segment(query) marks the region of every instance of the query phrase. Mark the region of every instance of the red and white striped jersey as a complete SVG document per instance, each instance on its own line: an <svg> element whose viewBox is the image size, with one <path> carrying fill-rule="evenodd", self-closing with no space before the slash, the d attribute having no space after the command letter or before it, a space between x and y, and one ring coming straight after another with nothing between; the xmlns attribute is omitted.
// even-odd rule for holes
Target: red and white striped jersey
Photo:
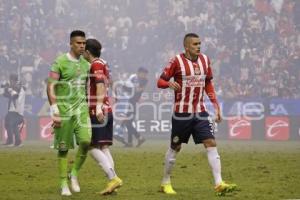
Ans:
<svg viewBox="0 0 300 200"><path fill-rule="evenodd" d="M96 94L96 84L99 83L104 83L108 91L109 85L109 69L107 63L106 65L106 61L100 58L96 58L98 59L93 60L91 64L90 71L88 98L89 104L89 109L91 114L94 115L96 112L97 97ZM112 112L112 109L109 101L108 92L107 92L103 100L104 112Z"/></svg>
<svg viewBox="0 0 300 200"><path fill-rule="evenodd" d="M174 57L164 69L163 73L161 75L160 79L163 79L164 81L168 81L172 78L181 86L181 90L175 91L175 100L174 111L180 113L194 113L201 112L206 110L203 100L204 91L208 92L205 87L207 83L211 84L211 80L213 77L209 58L205 55L201 53L196 61L192 61L186 58L183 53ZM212 92L215 99L214 90L212 91L209 90L209 93ZM166 88L163 85L162 88ZM208 97L213 101L211 97ZM158 81L159 88L160 86ZM211 94L207 95L210 96Z"/></svg>

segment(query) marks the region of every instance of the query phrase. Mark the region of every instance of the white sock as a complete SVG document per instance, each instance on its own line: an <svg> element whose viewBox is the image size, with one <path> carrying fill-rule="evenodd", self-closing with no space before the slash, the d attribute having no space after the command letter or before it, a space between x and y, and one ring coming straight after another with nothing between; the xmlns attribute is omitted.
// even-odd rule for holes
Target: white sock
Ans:
<svg viewBox="0 0 300 200"><path fill-rule="evenodd" d="M102 151L107 157L110 162L111 165L114 170L114 162L111 154L109 148L105 148L103 149L102 150Z"/></svg>
<svg viewBox="0 0 300 200"><path fill-rule="evenodd" d="M221 171L221 164L220 157L219 155L216 147L209 147L205 149L207 149L207 153L208 161L211 167L215 183L216 186L222 182Z"/></svg>
<svg viewBox="0 0 300 200"><path fill-rule="evenodd" d="M105 154L99 149L95 148L93 148L90 152L91 155L94 159L102 168L107 176L110 180L117 176L109 160Z"/></svg>
<svg viewBox="0 0 300 200"><path fill-rule="evenodd" d="M170 178L172 170L176 160L176 157L177 151L173 150L174 149L169 148L166 153L165 157L164 174L162 181L162 184L170 183L171 182Z"/></svg>

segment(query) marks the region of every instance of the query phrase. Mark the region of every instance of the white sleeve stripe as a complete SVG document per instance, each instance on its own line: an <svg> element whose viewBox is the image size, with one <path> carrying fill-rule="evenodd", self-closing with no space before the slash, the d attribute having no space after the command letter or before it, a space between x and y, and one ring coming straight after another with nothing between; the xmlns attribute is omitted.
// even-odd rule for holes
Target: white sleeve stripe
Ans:
<svg viewBox="0 0 300 200"><path fill-rule="evenodd" d="M179 112L182 113L183 111L184 106L185 102L184 102L186 90L185 91L186 87L186 82L182 79L182 83L181 98L179 105ZM182 59L180 55L176 55L177 58L179 62L181 70L182 76L182 78L186 75L185 67Z"/></svg>
<svg viewBox="0 0 300 200"><path fill-rule="evenodd" d="M188 113L192 113L193 111L193 103L194 91L195 87L193 86L191 87L190 88L189 100L188 105ZM191 61L190 60L186 60L188 61L188 65L191 73L191 76L194 76L195 74L193 65Z"/></svg>
<svg viewBox="0 0 300 200"><path fill-rule="evenodd" d="M198 100L199 98L197 105L197 112L201 112L201 100L203 97L203 89L205 86L204 87L200 87L199 97ZM198 64L200 68L201 75L204 75L205 74L204 67L202 64L201 59L200 61L200 57L198 57Z"/></svg>

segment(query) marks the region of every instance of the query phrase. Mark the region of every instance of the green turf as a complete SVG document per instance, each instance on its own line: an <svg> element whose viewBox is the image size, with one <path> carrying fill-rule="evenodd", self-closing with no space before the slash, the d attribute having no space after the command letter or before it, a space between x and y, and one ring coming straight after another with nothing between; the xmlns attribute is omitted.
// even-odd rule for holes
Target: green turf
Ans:
<svg viewBox="0 0 300 200"><path fill-rule="evenodd" d="M239 141L231 142L219 141L219 151L222 161L223 179L238 184L240 191L226 197L215 197L213 189L213 180L204 149L201 145L197 146L191 144L183 146L182 152L178 155L172 178L173 186L178 194L174 196L168 196L158 192L162 175L164 155L169 141L148 141L140 148L124 148L117 144L112 148L113 156L115 160L117 172L124 182L123 187L118 190L117 194L103 197L97 194L105 186L107 179L91 157L88 158L79 176L82 192L68 197L59 197L58 178L56 155L56 151L49 148L48 143L31 142L20 148L0 148L0 200L46 200L69 199L113 199L136 200L151 199L155 200L164 199L182 199L186 200L195 199L242 199L265 199L269 200L282 199L300 199L300 142L243 142ZM73 150L69 158L74 156Z"/></svg>

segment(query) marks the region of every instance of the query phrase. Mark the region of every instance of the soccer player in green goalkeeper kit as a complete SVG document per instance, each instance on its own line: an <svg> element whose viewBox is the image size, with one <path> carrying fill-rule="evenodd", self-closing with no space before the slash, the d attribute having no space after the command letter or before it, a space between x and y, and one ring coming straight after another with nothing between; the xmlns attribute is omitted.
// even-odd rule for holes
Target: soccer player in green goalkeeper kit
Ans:
<svg viewBox="0 0 300 200"><path fill-rule="evenodd" d="M80 187L78 181L78 173L86 159L91 138L91 128L88 107L86 99L86 87L89 70L89 64L82 56L85 49L86 40L84 31L76 30L71 32L70 37L70 51L57 57L51 67L48 80L47 89L48 98L50 105L50 109L55 137L54 142L54 146L58 151L58 158L60 182L61 194L63 196L68 196L72 195L68 185L68 175L71 182L71 188L73 192L80 192ZM69 150L74 148L74 137L78 146L78 150L70 174L68 174L68 161L67 155Z"/></svg>

